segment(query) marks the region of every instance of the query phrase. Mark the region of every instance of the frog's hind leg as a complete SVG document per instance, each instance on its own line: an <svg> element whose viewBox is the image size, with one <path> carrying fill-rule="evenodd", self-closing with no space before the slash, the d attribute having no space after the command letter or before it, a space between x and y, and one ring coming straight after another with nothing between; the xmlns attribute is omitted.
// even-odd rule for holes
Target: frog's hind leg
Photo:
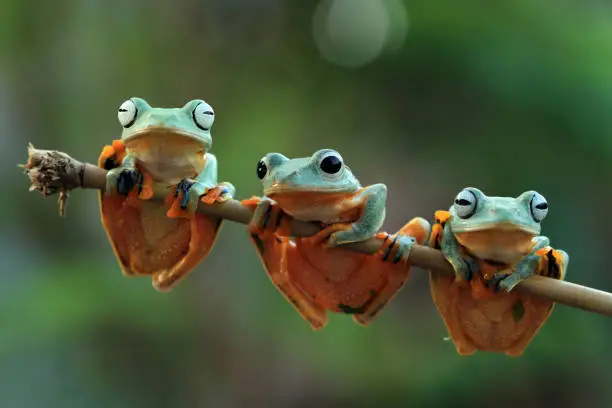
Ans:
<svg viewBox="0 0 612 408"><path fill-rule="evenodd" d="M530 296L522 296L520 305L517 303L513 309L513 317L517 325L524 325L532 328L524 334L519 341L506 351L507 355L515 357L521 356L526 348L530 343L550 316L554 308L554 302ZM536 272L536 274L560 280L565 280L569 260L569 256L564 250L557 250L547 246L535 252L540 258Z"/></svg>
<svg viewBox="0 0 612 408"><path fill-rule="evenodd" d="M280 208L267 198L261 199L255 198L241 202L248 206L257 205L253 216L248 228L251 240L255 246L258 254L271 281L304 319L308 321L314 330L318 330L324 327L327 321L327 315L325 309L315 303L290 281L289 274L289 268L299 267L295 263L299 256L295 247L288 237L279 235L278 231L287 228L289 217Z"/></svg>
<svg viewBox="0 0 612 408"><path fill-rule="evenodd" d="M179 258L180 260L169 268L161 271L153 275L152 280L153 286L159 291L167 291L173 288L178 282L189 274L210 252L214 246L220 229L222 224L222 220L217 218L208 217L201 214L195 214L187 221L186 228L174 230L175 236L170 235L166 237L167 244L161 242L159 246L160 250L167 253L174 252L183 248L187 248L185 255ZM186 239L189 243L183 243Z"/></svg>
<svg viewBox="0 0 612 408"><path fill-rule="evenodd" d="M105 145L98 159L98 167L108 170L106 191L99 191L99 200L102 224L105 229L114 253L117 258L125 276L134 276L144 274L133 266L134 248L146 245L142 238L142 225L140 219L140 199L146 199L152 197L152 180L150 174L135 170L123 142L119 140L114 140L111 145Z"/></svg>
<svg viewBox="0 0 612 408"><path fill-rule="evenodd" d="M415 243L423 244L428 237L431 227L428 221L419 217L415 217L409 222L394 235L390 235L383 233L377 235L377 237L385 239L381 249L374 255L375 259L366 267L375 268L385 268L385 272L388 273L388 279L385 285L378 291L374 295L367 304L363 313L352 316L355 322L364 326L369 324L374 317L392 300L403 287L407 280L409 275L410 268L408 260L411 248ZM382 261L384 265L378 263Z"/></svg>

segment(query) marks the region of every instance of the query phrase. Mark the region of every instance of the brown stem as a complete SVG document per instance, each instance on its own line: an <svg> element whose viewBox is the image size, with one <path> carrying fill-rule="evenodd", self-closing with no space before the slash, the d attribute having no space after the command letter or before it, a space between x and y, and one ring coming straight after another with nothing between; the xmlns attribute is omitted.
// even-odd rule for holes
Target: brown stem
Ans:
<svg viewBox="0 0 612 408"><path fill-rule="evenodd" d="M29 158L27 164L22 166L32 182L30 190L38 190L44 196L60 193L60 205L62 214L68 191L77 188L105 190L107 171L91 164L79 162L62 152L36 149L30 144L28 150ZM607 292L567 282L540 276L533 276L518 285L514 290L548 299L559 303L612 317L612 294ZM452 275L455 271L438 250L416 244L412 249L409 257L411 264L430 270L434 273ZM209 205L200 202L198 212L245 224L249 223L253 212L235 199L224 203ZM343 248L364 253L375 253L383 243L374 237L365 241L344 245ZM292 220L291 227L293 236L309 236L319 231L319 225ZM156 190L154 199L161 200L166 196L167 191Z"/></svg>

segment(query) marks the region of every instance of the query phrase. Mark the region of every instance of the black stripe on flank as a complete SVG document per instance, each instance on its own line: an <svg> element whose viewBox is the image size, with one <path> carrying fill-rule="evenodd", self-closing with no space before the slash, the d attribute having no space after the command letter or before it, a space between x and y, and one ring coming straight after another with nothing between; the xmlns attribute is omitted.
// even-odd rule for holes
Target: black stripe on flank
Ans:
<svg viewBox="0 0 612 408"><path fill-rule="evenodd" d="M262 227L264 230L269 220L270 215L272 208L272 207L270 204L267 208L263 218Z"/></svg>
<svg viewBox="0 0 612 408"><path fill-rule="evenodd" d="M547 276L548 276L555 279L559 279L561 275L560 272L560 266L557 262L557 261L553 254L553 250L551 249L547 254L548 268L547 272Z"/></svg>
<svg viewBox="0 0 612 408"><path fill-rule="evenodd" d="M383 256L382 260L385 261L386 261L388 257L398 238L398 235L396 235L393 241L389 247L387 249L384 255Z"/></svg>
<svg viewBox="0 0 612 408"><path fill-rule="evenodd" d="M347 314L363 314L365 311L365 304L359 307L355 308L348 305L342 304L338 304L338 308L344 313Z"/></svg>

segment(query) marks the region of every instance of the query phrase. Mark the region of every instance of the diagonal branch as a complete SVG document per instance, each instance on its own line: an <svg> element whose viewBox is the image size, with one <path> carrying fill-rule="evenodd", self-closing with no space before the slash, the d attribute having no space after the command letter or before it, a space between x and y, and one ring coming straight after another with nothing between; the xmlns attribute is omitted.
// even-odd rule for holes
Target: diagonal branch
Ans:
<svg viewBox="0 0 612 408"><path fill-rule="evenodd" d="M60 214L63 215L68 195L68 191L77 188L105 190L107 171L89 163L82 163L72 158L65 153L51 150L37 150L30 144L28 148L28 163L22 166L32 183L30 191L38 190L44 196L60 193ZM521 283L514 289L522 293L534 295L576 308L605 315L612 316L612 294L607 292L567 282L540 276L533 276ZM411 264L443 274L452 275L455 271L438 250L416 244L412 249L409 257ZM236 200L231 201L211 205L200 202L198 212L248 225L253 212ZM365 241L344 245L345 249L367 253L375 253L383 243L374 237ZM320 230L317 224L293 220L291 224L292 236L311 236ZM156 189L154 199L161 200L167 195L167 191Z"/></svg>

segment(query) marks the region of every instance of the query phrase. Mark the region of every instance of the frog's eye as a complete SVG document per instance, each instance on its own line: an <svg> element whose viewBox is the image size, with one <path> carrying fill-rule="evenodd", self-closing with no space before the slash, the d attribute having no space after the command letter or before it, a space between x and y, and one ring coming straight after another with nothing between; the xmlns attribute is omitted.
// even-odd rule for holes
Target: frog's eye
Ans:
<svg viewBox="0 0 612 408"><path fill-rule="evenodd" d="M343 167L343 160L339 153L332 151L322 157L319 163L319 168L325 173L330 175L334 175L340 172Z"/></svg>
<svg viewBox="0 0 612 408"><path fill-rule="evenodd" d="M211 106L205 102L202 102L196 106L192 112L192 116L195 123L197 127L203 130L208 131L212 126L214 122L214 112Z"/></svg>
<svg viewBox="0 0 612 408"><path fill-rule="evenodd" d="M266 163L265 158L262 158L257 164L257 177L261 180L266 176L268 171L268 167Z"/></svg>
<svg viewBox="0 0 612 408"><path fill-rule="evenodd" d="M539 193L535 192L532 197L530 204L530 208L531 214L534 220L538 223L542 221L546 216L548 212L548 205L546 199Z"/></svg>
<svg viewBox="0 0 612 408"><path fill-rule="evenodd" d="M138 110L134 102L130 99L122 103L118 109L118 119L123 128L128 128L133 125L136 119L138 112Z"/></svg>
<svg viewBox="0 0 612 408"><path fill-rule="evenodd" d="M454 201L454 208L457 216L463 219L466 219L470 217L475 213L477 206L477 199L476 195L472 191L468 189L464 189L457 195Z"/></svg>

